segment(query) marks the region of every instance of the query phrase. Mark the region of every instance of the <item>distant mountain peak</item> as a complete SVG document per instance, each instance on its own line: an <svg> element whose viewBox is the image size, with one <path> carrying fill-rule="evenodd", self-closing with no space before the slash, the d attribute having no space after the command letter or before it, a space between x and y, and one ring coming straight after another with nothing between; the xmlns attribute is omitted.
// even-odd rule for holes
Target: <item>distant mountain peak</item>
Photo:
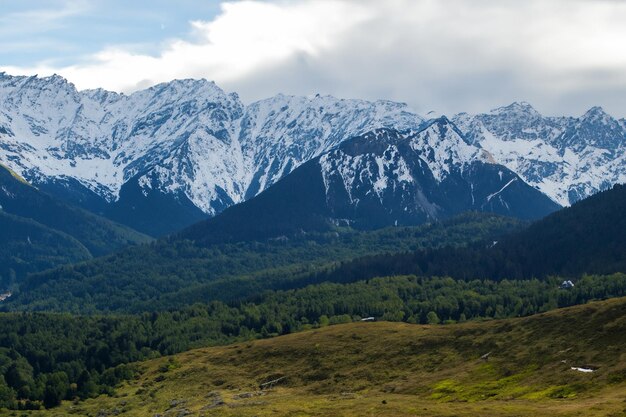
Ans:
<svg viewBox="0 0 626 417"><path fill-rule="evenodd" d="M456 141L460 141L467 145L471 144L470 143L463 132L459 128L454 122L444 115L437 118L429 120L424 127L424 131L430 128L436 128L439 132L442 137L452 138ZM447 133L449 129L450 133ZM450 132L452 135L451 137Z"/></svg>
<svg viewBox="0 0 626 417"><path fill-rule="evenodd" d="M495 109L490 112L492 114L517 114L519 115L524 114L530 116L536 117L540 117L540 114L532 105L525 101L518 102L514 102L507 106L500 107Z"/></svg>
<svg viewBox="0 0 626 417"><path fill-rule="evenodd" d="M216 95L227 95L214 81L210 81L202 78L200 79L177 79L167 82L159 83L148 89L150 91L157 91L161 93L168 92L175 94L178 94L186 92L194 93L196 95L200 93L208 93Z"/></svg>
<svg viewBox="0 0 626 417"><path fill-rule="evenodd" d="M517 102L485 114L474 115L458 114L454 120L468 138L491 154L494 160L519 174L524 180L562 205L568 205L617 183L626 181L626 173L623 168L626 164L626 125L616 120L597 105L578 118L570 117L543 117L527 103Z"/></svg>
<svg viewBox="0 0 626 417"><path fill-rule="evenodd" d="M582 120L596 122L603 122L605 123L609 121L614 121L615 119L609 114L600 106L593 106L586 112L585 112L581 118Z"/></svg>
<svg viewBox="0 0 626 417"><path fill-rule="evenodd" d="M443 115L434 119L431 124L436 123L440 125L443 125L452 124L452 123L448 118L447 116Z"/></svg>
<svg viewBox="0 0 626 417"><path fill-rule="evenodd" d="M70 83L67 79L60 75L56 73L53 74L49 76L47 76L41 77L42 80L44 80L52 82Z"/></svg>

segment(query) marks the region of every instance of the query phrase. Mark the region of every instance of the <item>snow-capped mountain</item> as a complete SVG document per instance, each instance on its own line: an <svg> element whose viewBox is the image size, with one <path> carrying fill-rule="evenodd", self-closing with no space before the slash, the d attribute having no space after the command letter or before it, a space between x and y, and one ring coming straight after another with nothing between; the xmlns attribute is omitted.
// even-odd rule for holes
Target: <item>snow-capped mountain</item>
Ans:
<svg viewBox="0 0 626 417"><path fill-rule="evenodd" d="M317 96L311 98L278 96L244 107L236 94L227 94L213 83L202 80L177 80L128 95L98 90L78 91L62 77L16 77L0 74L0 160L33 183L47 191L58 194L123 221L133 218L133 209L146 225L159 221L144 212L155 203L184 207L184 220L189 224L207 214L212 216L227 207L257 194L304 162L331 148L344 139L380 127L417 128L424 120L407 109L406 105L385 101L370 102ZM156 233L172 231L172 227L150 231Z"/></svg>
<svg viewBox="0 0 626 417"><path fill-rule="evenodd" d="M346 141L319 159L328 207L334 218L348 218L361 227L382 226L392 224L412 224L441 219L469 210L486 211L523 218L537 218L557 209L558 205L529 186L514 173L505 167L493 163L491 155L479 147L467 143L458 129L445 116L428 122L420 131L399 132L395 130L381 129Z"/></svg>
<svg viewBox="0 0 626 417"><path fill-rule="evenodd" d="M71 178L108 201L115 201L123 184L136 175L145 176L148 171L168 167L172 168L177 155L176 167L161 175L164 189L173 192L183 189L197 206L208 212L216 190L220 188L233 196L242 191L237 189L238 179L244 176L241 165L230 161L240 157L234 122L242 117L243 107L236 95L227 95L211 82L185 80L163 84L128 96L99 90L77 92L73 85L58 76L43 78L1 76L0 81L0 124L4 132L2 136L2 156L16 171L37 184ZM203 158L202 170L192 170L194 158Z"/></svg>
<svg viewBox="0 0 626 417"><path fill-rule="evenodd" d="M272 238L314 231L326 231L335 226L348 226L359 229L370 229L393 225L414 225L447 218L468 210L489 212L529 219L540 218L559 208L552 200L526 183L517 175L506 167L493 163L490 155L479 147L467 143L453 124L443 117L426 123L421 130L400 132L392 129L378 129L344 141L327 152L303 164L258 196L226 210L220 215L194 225L182 232L182 237L206 244L228 241Z"/></svg>
<svg viewBox="0 0 626 417"><path fill-rule="evenodd" d="M615 119L598 107L594 107L578 118L568 117L544 117L527 103L514 103L508 106L496 109L487 114L471 115L464 113L455 116L453 120L470 142L479 145L493 156L495 161L506 166L521 176L524 180L550 197L562 206L567 206L581 199L608 188L614 184L626 182L626 131L624 123Z"/></svg>
<svg viewBox="0 0 626 417"><path fill-rule="evenodd" d="M391 129L406 137L417 135L409 141L437 185L443 183L449 174L475 162L504 165L524 180L563 206L626 179L625 159L626 121L614 119L596 107L580 118L543 117L528 104L518 103L480 115L459 114L450 121L439 117L434 125L410 110L405 104L383 101L342 100L327 96L297 97L280 95L245 106L235 93L228 94L207 80L176 80L127 95L100 90L79 91L62 77L17 77L0 73L0 161L43 190L155 236L171 232L257 195L303 164L324 154L329 168L324 175L355 186L354 196L370 191L367 198L387 194L396 177L408 179L404 166L392 166L399 150L380 136L381 146L391 147L377 159L361 154L356 160L348 153L331 163L330 152L347 152L339 146L352 137L381 134L378 129ZM368 183L374 172L385 172L385 176ZM408 186L401 182L393 186Z"/></svg>
<svg viewBox="0 0 626 417"><path fill-rule="evenodd" d="M339 100L333 97L317 95L311 98L279 95L272 98L259 101L248 106L241 122L240 136L245 160L254 166L252 178L248 182L247 197L252 197L269 186L301 164L317 156L349 138L380 128L393 128L401 130L418 129L424 122L423 118L411 112L405 104L386 101L369 102L360 100Z"/></svg>

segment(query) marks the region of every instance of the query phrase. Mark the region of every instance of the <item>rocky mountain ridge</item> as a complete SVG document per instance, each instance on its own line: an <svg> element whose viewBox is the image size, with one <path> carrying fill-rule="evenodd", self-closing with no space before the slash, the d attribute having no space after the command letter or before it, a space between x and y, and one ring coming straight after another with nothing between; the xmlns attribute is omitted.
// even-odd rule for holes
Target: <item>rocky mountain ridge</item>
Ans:
<svg viewBox="0 0 626 417"><path fill-rule="evenodd" d="M429 122L402 103L338 99L328 96L299 97L280 95L245 106L235 93L226 93L213 83L205 80L175 80L127 95L101 90L79 91L62 77L17 77L1 73L0 78L0 161L43 190L154 235L171 232L257 195L307 161L337 150L338 145L351 138L385 128L408 134L423 130ZM425 162L438 182L461 161L449 152L463 152L465 157L503 165L562 206L626 180L626 122L611 117L599 108L593 108L581 117L543 117L527 103L515 103L482 115L459 114L451 118L449 128L457 131L462 144L449 143L441 131L422 135L412 146L419 148ZM340 170L345 184L362 175L357 165ZM390 179L381 178L374 190Z"/></svg>
<svg viewBox="0 0 626 417"><path fill-rule="evenodd" d="M624 121L613 118L600 107L593 107L580 117L544 117L527 103L514 103L508 106L496 109L487 114L469 115L464 113L456 115L453 120L471 143L477 144L490 153L496 161L517 173L527 182L564 207L577 201L610 187L614 184L626 182L626 132Z"/></svg>

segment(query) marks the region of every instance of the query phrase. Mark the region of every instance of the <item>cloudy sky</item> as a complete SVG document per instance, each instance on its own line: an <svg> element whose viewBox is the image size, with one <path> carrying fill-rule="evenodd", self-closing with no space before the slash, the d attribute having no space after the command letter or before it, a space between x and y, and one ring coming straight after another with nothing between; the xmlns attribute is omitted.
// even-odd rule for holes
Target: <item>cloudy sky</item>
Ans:
<svg viewBox="0 0 626 417"><path fill-rule="evenodd" d="M347 98L386 99L406 102L419 112L433 111L449 114L461 111L480 112L516 101L528 101L543 113L577 115L596 104L618 117L626 117L626 0L252 0L240 1L164 0L0 0L0 70L12 74L64 75L80 89L100 87L125 93L176 78L208 78L229 91L236 91L247 102L279 93L305 95L318 93Z"/></svg>

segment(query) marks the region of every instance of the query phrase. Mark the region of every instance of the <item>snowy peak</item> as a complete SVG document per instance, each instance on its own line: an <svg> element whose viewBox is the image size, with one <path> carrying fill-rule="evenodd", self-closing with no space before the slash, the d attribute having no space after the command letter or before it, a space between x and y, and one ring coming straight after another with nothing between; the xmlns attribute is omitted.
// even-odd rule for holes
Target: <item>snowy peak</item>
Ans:
<svg viewBox="0 0 626 417"><path fill-rule="evenodd" d="M614 119L610 115L606 113L602 107L598 106L594 106L587 111L581 118L582 120L593 123L611 123Z"/></svg>
<svg viewBox="0 0 626 417"><path fill-rule="evenodd" d="M626 181L624 149L626 142L626 130L624 126L599 107L593 107L580 118L564 117L544 117L520 103L516 103L487 114L472 115L462 114L455 116L454 120L471 142L480 146L491 154L495 161L506 166L521 176L525 181L546 194L560 204L566 206L614 184Z"/></svg>
<svg viewBox="0 0 626 417"><path fill-rule="evenodd" d="M491 110L490 114L495 115L502 115L518 117L532 118L541 117L540 113L536 110L535 110L533 106L527 102L521 101L523 102L514 102L510 105Z"/></svg>
<svg viewBox="0 0 626 417"><path fill-rule="evenodd" d="M427 164L435 179L440 183L449 174L452 167L462 170L471 162L485 160L485 153L479 148L466 142L460 130L450 121L445 116L432 121L421 131L409 137L411 149L419 153L421 159Z"/></svg>
<svg viewBox="0 0 626 417"><path fill-rule="evenodd" d="M466 142L454 124L444 117L431 122L419 131L399 132L392 129L379 129L346 141L336 148L323 155L319 161L326 197L327 208L340 223L342 218L352 225L374 224L380 226L395 224L414 224L424 221L439 219L467 210L491 211L514 216L542 216L559 207L546 197L526 184L514 173L503 166L490 163L483 150Z"/></svg>
<svg viewBox="0 0 626 417"><path fill-rule="evenodd" d="M591 147L614 151L618 149L626 143L626 131L619 122L600 107L596 106L587 111L584 115L567 126L559 140L562 143L578 152L582 152Z"/></svg>
<svg viewBox="0 0 626 417"><path fill-rule="evenodd" d="M411 112L405 104L386 101L369 102L361 100L349 100L339 99L329 96L299 97L280 95L253 103L247 109L241 121L240 140L246 160L251 161L254 167L245 197L251 197L269 186L304 162L313 158L337 145L346 139L380 127L392 127L405 130L418 128L424 121L421 117Z"/></svg>
<svg viewBox="0 0 626 417"><path fill-rule="evenodd" d="M590 109L579 119L577 121L576 125L579 127L583 126L588 127L592 131L590 136L593 136L593 128L602 131L608 131L617 138L624 137L624 128L620 122L602 109L602 107L596 106ZM592 137L588 138L593 141Z"/></svg>
<svg viewBox="0 0 626 417"><path fill-rule="evenodd" d="M432 120L425 124L418 134L421 135L432 135L440 137L447 141L451 141L457 143L467 143L468 142L459 128L445 116L440 117Z"/></svg>
<svg viewBox="0 0 626 417"><path fill-rule="evenodd" d="M423 122L422 118L409 110L405 104L386 101L343 100L328 96L298 97L279 95L244 107L236 93L227 93L208 80L175 80L127 95L97 89L77 92L73 85L58 77L13 77L2 74L0 85L0 159L21 175L52 192L59 192L76 202L102 199L96 205L99 212L112 203L133 208L139 205L118 201L133 193L138 198L163 194L175 203L186 201L210 215L216 214L228 206L258 194L305 162L332 148L347 138L384 126L416 130ZM121 194L122 187L130 182L135 192Z"/></svg>
<svg viewBox="0 0 626 417"><path fill-rule="evenodd" d="M416 183L442 188L455 179L466 184L471 174L492 178L494 166L501 164L563 206L618 182L625 182L626 122L613 119L600 108L593 108L580 118L541 116L529 103L519 102L479 115L461 114L449 119L443 116L426 120L403 103L341 99L328 96L295 97L280 94L245 106L235 93L227 93L211 81L186 79L164 83L127 95L99 89L79 91L62 77L14 77L0 72L0 161L42 189L100 213L113 208L119 221L130 212L147 223L164 222L178 209L179 225L188 219L217 214L229 206L256 196L304 164L321 156L338 172L329 172L348 189L361 189L345 201L385 198ZM507 183L498 175L484 191L492 194ZM415 202L431 218L438 209ZM502 206L513 203L500 195L491 199ZM513 193L519 180L513 181L502 194ZM161 214L149 208L157 204L167 207ZM478 194L472 191L464 197L478 201ZM352 176L358 166L362 177ZM164 223L161 231L171 231Z"/></svg>
<svg viewBox="0 0 626 417"><path fill-rule="evenodd" d="M379 203L397 191L403 190L409 183L413 182L411 171L399 149L400 142L404 140L401 134L394 130L380 129L349 140L339 147L322 156L319 161L323 180L329 205L335 208L337 202L342 201L342 205L353 206L373 198L377 199Z"/></svg>
<svg viewBox="0 0 626 417"><path fill-rule="evenodd" d="M37 183L62 181L66 178L75 179L85 187L108 201L115 201L123 184L138 174L157 170L168 163L167 159L175 154L184 160L194 157L185 154L185 150L191 152L196 148L206 155L223 147L239 149L234 121L241 119L244 108L237 96L227 94L213 83L205 80L177 80L134 93L128 96L99 89L80 92L60 77L15 77L3 76L0 100L4 109L0 124L13 133L12 140L3 140L1 159L8 161L22 175ZM162 184L176 183L175 188L189 190L189 183L196 181L198 176L203 178L198 186L208 190L190 196L199 207L211 213L210 204L222 182L233 183L233 178L222 178L223 182L204 180L212 175L219 174L220 168L210 167L206 169L185 165L184 174L172 172ZM224 162L236 170L241 165ZM213 146L217 141L226 145ZM184 164L178 164L182 171Z"/></svg>

